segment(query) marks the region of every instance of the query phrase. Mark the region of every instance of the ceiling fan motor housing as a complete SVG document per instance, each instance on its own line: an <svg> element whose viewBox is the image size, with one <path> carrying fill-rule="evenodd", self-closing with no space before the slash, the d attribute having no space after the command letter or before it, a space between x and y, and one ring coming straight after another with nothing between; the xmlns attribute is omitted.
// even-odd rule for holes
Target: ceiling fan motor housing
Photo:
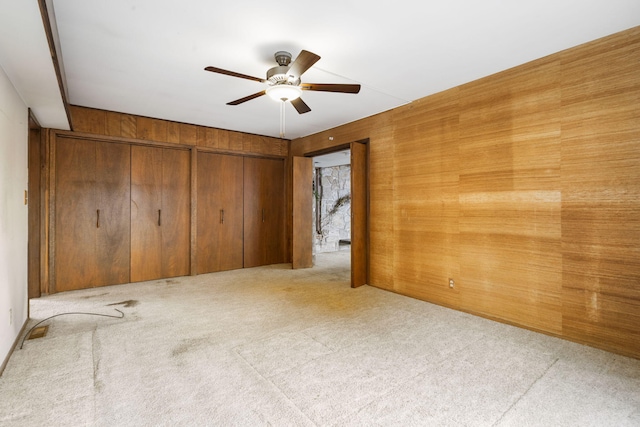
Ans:
<svg viewBox="0 0 640 427"><path fill-rule="evenodd" d="M294 78L287 75L289 68L288 66L278 66L272 68L268 70L266 75L266 79L269 83L273 85L278 84L285 84L296 85L300 84L300 78Z"/></svg>
<svg viewBox="0 0 640 427"><path fill-rule="evenodd" d="M300 78L294 78L287 75L287 73L290 67L289 65L292 57L290 53L285 51L279 51L274 54L275 59L279 65L268 70L266 74L266 80L272 85L282 84L295 85L300 85Z"/></svg>

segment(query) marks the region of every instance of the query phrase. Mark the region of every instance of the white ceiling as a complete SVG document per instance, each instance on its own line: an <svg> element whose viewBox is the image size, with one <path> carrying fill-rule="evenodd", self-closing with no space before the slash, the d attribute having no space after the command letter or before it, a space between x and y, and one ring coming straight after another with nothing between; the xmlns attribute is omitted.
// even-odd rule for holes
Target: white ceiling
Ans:
<svg viewBox="0 0 640 427"><path fill-rule="evenodd" d="M208 65L263 78L267 69L276 65L272 55L279 50L289 50L295 58L303 48L323 57L303 77L303 83L359 83L363 87L358 95L304 91L303 98L313 111L300 116L289 104L286 109L286 138L294 138L314 133L400 106L406 103L597 38L640 25L640 0L540 0L530 1L484 0L361 2L350 0L327 0L319 2L272 3L254 0L220 2L208 0L49 0L55 12L70 103L78 105L277 137L280 130L279 105L265 96L234 107L225 103L264 89L265 84L204 71ZM22 33L42 37L42 22L20 23L10 15L27 15L25 9L37 6L37 0L0 0L0 37L0 63L31 108L47 103L31 93L45 93L45 89L32 83L42 79L33 68L44 68L42 54L21 56ZM59 127L55 114L44 108L33 108L44 126Z"/></svg>
<svg viewBox="0 0 640 427"><path fill-rule="evenodd" d="M37 0L0 0L0 65L27 106L31 108L42 126L63 129L70 129L60 92Z"/></svg>
<svg viewBox="0 0 640 427"><path fill-rule="evenodd" d="M343 150L314 157L313 159L314 168L321 168L332 167L337 166L350 165L351 161L350 156L350 149Z"/></svg>

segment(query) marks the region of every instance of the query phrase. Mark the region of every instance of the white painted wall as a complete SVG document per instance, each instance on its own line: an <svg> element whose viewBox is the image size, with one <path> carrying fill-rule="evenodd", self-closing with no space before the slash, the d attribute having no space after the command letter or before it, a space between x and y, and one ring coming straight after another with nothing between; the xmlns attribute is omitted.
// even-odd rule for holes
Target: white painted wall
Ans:
<svg viewBox="0 0 640 427"><path fill-rule="evenodd" d="M28 109L2 68L0 68L0 364L4 362L28 315L27 270L27 252L28 210L24 202L24 192L27 188L28 178Z"/></svg>

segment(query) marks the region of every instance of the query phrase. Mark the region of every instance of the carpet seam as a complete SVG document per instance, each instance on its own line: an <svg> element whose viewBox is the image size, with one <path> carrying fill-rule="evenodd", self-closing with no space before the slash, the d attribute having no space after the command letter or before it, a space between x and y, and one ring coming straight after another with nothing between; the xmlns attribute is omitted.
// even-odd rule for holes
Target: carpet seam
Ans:
<svg viewBox="0 0 640 427"><path fill-rule="evenodd" d="M536 378L526 390L522 393L518 399L509 406L502 414L499 419L495 421L492 425L492 427L497 426L506 415L516 406L518 402L522 400L529 392L551 369L561 358L556 358L544 371L543 373Z"/></svg>

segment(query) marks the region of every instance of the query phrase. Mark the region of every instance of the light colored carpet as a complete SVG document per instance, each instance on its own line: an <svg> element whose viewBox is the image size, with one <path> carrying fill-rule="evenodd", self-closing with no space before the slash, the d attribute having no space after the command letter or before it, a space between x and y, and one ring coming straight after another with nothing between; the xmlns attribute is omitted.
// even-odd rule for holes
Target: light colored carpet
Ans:
<svg viewBox="0 0 640 427"><path fill-rule="evenodd" d="M76 311L116 314L114 307L126 313L123 319L76 315L61 316L45 322L51 326L46 337L28 341L13 354L0 381L0 424L4 426L144 426L159 425L272 426L391 425L405 426L446 425L487 426L640 426L640 361L624 357L476 317L370 287L349 288L348 252L318 254L317 268L292 271L289 264L63 293L32 300L32 323L55 314Z"/></svg>

